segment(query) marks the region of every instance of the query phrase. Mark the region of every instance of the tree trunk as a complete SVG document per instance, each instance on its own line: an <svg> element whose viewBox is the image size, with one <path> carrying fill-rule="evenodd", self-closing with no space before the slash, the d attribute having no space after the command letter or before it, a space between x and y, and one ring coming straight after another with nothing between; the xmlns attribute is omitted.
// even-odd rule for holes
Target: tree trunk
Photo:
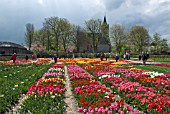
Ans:
<svg viewBox="0 0 170 114"><path fill-rule="evenodd" d="M48 34L47 36L48 43L47 45L47 49L49 52L50 48L50 39Z"/></svg>
<svg viewBox="0 0 170 114"><path fill-rule="evenodd" d="M58 35L57 34L55 35L56 39L56 52L58 58Z"/></svg>
<svg viewBox="0 0 170 114"><path fill-rule="evenodd" d="M93 32L93 52L96 52L95 47L95 36Z"/></svg>

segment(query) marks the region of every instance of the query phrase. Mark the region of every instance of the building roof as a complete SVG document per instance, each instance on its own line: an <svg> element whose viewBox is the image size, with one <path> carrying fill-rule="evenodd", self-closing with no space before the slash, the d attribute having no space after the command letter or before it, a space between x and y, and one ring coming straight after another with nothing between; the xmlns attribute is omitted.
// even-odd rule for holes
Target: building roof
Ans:
<svg viewBox="0 0 170 114"><path fill-rule="evenodd" d="M18 48L24 48L27 49L25 47L19 44L14 43L10 42L0 42L0 47L5 47Z"/></svg>

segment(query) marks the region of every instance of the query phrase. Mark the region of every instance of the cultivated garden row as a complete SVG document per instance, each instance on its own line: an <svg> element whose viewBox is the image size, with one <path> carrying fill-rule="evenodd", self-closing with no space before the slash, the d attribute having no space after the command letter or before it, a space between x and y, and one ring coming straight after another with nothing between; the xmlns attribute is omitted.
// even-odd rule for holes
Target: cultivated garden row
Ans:
<svg viewBox="0 0 170 114"><path fill-rule="evenodd" d="M78 112L90 114L95 113L105 113L112 114L116 113L121 114L130 113L134 114L143 113L157 114L161 113L166 114L170 113L170 75L166 74L151 72L144 70L135 69L135 68L127 66L126 67L122 67L123 62L115 63L110 63L107 61L101 61L98 59L67 59L66 64L68 68L68 73L70 78L72 89L74 96L77 101L78 105ZM27 65L0 66L0 83L1 87L0 94L0 113L8 112L15 103L16 105L18 100L21 96L25 96L23 98L22 104L18 110L18 113L39 113L50 114L65 113L66 105L64 101L66 88L65 87L64 64L43 64L39 65L31 64ZM59 60L61 61L64 63L64 60Z"/></svg>

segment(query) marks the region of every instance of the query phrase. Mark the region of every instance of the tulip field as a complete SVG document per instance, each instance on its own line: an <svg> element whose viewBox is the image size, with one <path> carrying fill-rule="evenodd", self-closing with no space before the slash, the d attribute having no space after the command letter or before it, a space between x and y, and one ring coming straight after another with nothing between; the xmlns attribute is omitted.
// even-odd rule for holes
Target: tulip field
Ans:
<svg viewBox="0 0 170 114"><path fill-rule="evenodd" d="M55 63L50 59L41 58L36 61L28 60L29 61L21 60L17 60L16 63L12 63L12 61L1 61L0 64L0 114L16 113L19 114L69 114L68 109L71 106L65 102L66 96L67 86L66 76L68 76L70 83L69 87L71 87L72 95L77 104L73 104L77 112L71 112L75 114L81 113L84 114L170 114L170 73L163 72L149 71L149 68L144 70L133 67L138 65L141 67L139 63L129 60L120 60L118 63L111 59L102 61L99 59L79 58L71 59L73 58L65 59L59 59L57 63ZM152 64L152 60L148 66L153 68L156 67L164 69L170 70L169 64Z"/></svg>

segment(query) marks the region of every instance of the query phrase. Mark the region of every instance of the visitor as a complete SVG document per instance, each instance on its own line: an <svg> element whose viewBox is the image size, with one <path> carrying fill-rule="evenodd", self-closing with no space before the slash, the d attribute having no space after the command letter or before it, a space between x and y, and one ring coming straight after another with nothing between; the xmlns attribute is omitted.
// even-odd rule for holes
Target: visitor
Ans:
<svg viewBox="0 0 170 114"><path fill-rule="evenodd" d="M130 53L128 53L128 60L130 60Z"/></svg>
<svg viewBox="0 0 170 114"><path fill-rule="evenodd" d="M149 57L149 52L147 52L147 60Z"/></svg>
<svg viewBox="0 0 170 114"><path fill-rule="evenodd" d="M59 54L59 59L61 59L61 54Z"/></svg>
<svg viewBox="0 0 170 114"><path fill-rule="evenodd" d="M58 62L57 61L57 57L55 53L54 55L54 63Z"/></svg>
<svg viewBox="0 0 170 114"><path fill-rule="evenodd" d="M139 57L139 61L140 61L142 57L140 53L138 59Z"/></svg>
<svg viewBox="0 0 170 114"><path fill-rule="evenodd" d="M75 58L74 52L72 55L72 58Z"/></svg>
<svg viewBox="0 0 170 114"><path fill-rule="evenodd" d="M103 60L103 54L101 52L100 58L102 62Z"/></svg>
<svg viewBox="0 0 170 114"><path fill-rule="evenodd" d="M28 60L28 56L27 53L25 57L26 61Z"/></svg>
<svg viewBox="0 0 170 114"><path fill-rule="evenodd" d="M117 63L119 59L119 57L117 53L115 57L116 61Z"/></svg>
<svg viewBox="0 0 170 114"><path fill-rule="evenodd" d="M15 63L17 55L16 54L15 52L12 56L13 63Z"/></svg>
<svg viewBox="0 0 170 114"><path fill-rule="evenodd" d="M32 60L35 60L35 57L33 53L32 56Z"/></svg>
<svg viewBox="0 0 170 114"><path fill-rule="evenodd" d="M126 58L126 54L123 55L124 61Z"/></svg>
<svg viewBox="0 0 170 114"><path fill-rule="evenodd" d="M146 65L147 56L144 52L142 55L143 64Z"/></svg>
<svg viewBox="0 0 170 114"><path fill-rule="evenodd" d="M128 53L126 51L126 58L128 61Z"/></svg>
<svg viewBox="0 0 170 114"><path fill-rule="evenodd" d="M105 55L106 61L107 61L108 56L107 52Z"/></svg>

